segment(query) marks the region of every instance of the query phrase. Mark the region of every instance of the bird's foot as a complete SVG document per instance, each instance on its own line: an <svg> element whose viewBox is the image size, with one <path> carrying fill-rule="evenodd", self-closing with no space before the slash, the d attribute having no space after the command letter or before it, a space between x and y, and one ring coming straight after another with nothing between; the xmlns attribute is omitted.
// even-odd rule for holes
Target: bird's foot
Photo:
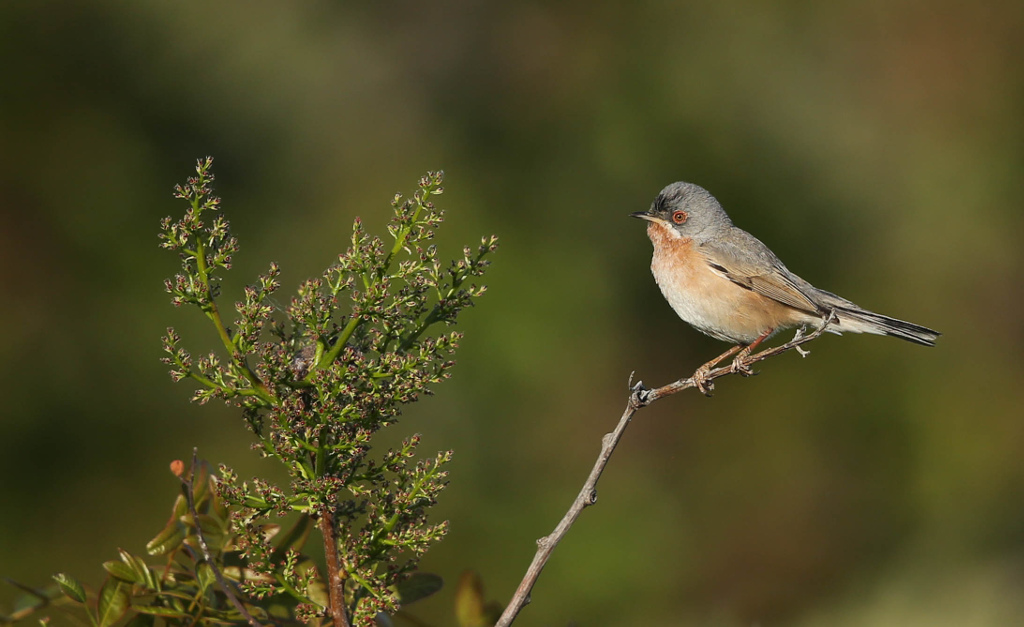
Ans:
<svg viewBox="0 0 1024 627"><path fill-rule="evenodd" d="M695 371L692 377L693 382L700 392L709 397L714 389L713 381L709 377L711 370L719 363L730 356L741 350L742 346L738 345L729 349L729 350L703 365Z"/></svg>
<svg viewBox="0 0 1024 627"><path fill-rule="evenodd" d="M708 378L708 374L710 373L712 362L709 363L702 366L695 371L692 377L692 381L699 391L707 397L711 397L714 389L714 382Z"/></svg>
<svg viewBox="0 0 1024 627"><path fill-rule="evenodd" d="M751 346L746 347L739 352L730 365L730 372L746 377L752 376L756 374L744 361L750 356L752 349L756 344L752 344Z"/></svg>

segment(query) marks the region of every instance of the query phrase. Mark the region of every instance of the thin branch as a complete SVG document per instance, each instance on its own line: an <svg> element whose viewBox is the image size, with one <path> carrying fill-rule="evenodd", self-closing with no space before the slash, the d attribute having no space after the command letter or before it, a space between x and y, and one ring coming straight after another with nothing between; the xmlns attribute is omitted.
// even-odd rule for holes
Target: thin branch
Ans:
<svg viewBox="0 0 1024 627"><path fill-rule="evenodd" d="M806 335L803 327L799 328L793 339L786 343L772 348L766 349L738 359L728 366L711 369L703 378L707 382L731 374L743 374L742 370L754 364L798 347L817 338L826 331L829 326L838 320L834 311L830 311L829 315L824 319L821 327ZM641 406L646 406L661 398L677 393L686 389L698 387L699 375L691 376L652 390L643 390L639 393ZM810 352L799 348L803 357Z"/></svg>
<svg viewBox="0 0 1024 627"><path fill-rule="evenodd" d="M247 621L253 627L263 627L248 611L236 596L213 559L207 543L203 535L194 498L194 480L197 469L197 447L193 451L191 474L186 480L186 473L182 473L179 478L182 483L189 509L195 525L197 538L204 557L211 569L220 587L234 607Z"/></svg>
<svg viewBox="0 0 1024 627"><path fill-rule="evenodd" d="M204 287L208 303L201 308L213 323L231 361L250 382L256 394L270 406L275 405L275 400L269 389L249 366L246 360L232 340L223 321L215 299L210 270L206 263L205 254L205 248L201 237L197 235L195 256L197 271ZM199 212L198 197L193 203L193 210Z"/></svg>
<svg viewBox="0 0 1024 627"><path fill-rule="evenodd" d="M784 344L749 355L741 354L731 365L712 369L718 360L710 362L690 376L655 389L648 389L640 382L631 387L625 410L614 430L603 437L601 451L588 477L578 495L552 533L537 540L537 551L523 579L495 627L509 627L523 607L530 602L532 588L557 545L563 538L585 508L596 503L597 499L596 485L632 418L637 411L664 397L672 395L689 388L697 388L703 385L710 389L712 380L731 374L749 374L749 366L793 349L798 349L803 357L808 352L798 347L819 337L837 319L833 310L824 320L821 327L806 336L802 327L792 340Z"/></svg>
<svg viewBox="0 0 1024 627"><path fill-rule="evenodd" d="M307 383L311 381L316 371L328 366L336 360L354 333L364 320L362 316L353 315L332 347L312 364L307 374L303 377L302 382ZM380 275L382 277L389 273L393 259L406 246L406 241L412 230L412 226L400 229L395 235L395 243L384 260L383 269ZM414 225L422 210L427 204L427 200L430 195L430 190L422 189L422 197L418 202L412 218L409 224ZM367 284L364 276L364 284L368 292L371 286Z"/></svg>
<svg viewBox="0 0 1024 627"><path fill-rule="evenodd" d="M327 352L321 352L320 358L311 365L308 372L302 380L303 384L311 381L316 371L333 363L339 356L351 337L359 326L363 321L362 317L357 315L353 315L332 347Z"/></svg>

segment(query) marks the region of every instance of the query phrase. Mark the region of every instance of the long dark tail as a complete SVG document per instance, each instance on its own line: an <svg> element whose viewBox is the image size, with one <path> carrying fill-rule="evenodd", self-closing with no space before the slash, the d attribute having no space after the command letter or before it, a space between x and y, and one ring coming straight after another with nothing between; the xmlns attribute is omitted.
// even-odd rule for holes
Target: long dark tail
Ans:
<svg viewBox="0 0 1024 627"><path fill-rule="evenodd" d="M891 336L925 346L933 346L941 333L929 328L866 310L843 298L823 290L817 290L819 300L824 306L834 308L839 319L833 330L839 333L845 332L866 333Z"/></svg>
<svg viewBox="0 0 1024 627"><path fill-rule="evenodd" d="M840 322L839 329L887 335L925 346L935 346L935 342L941 333L926 327L857 308L836 307Z"/></svg>

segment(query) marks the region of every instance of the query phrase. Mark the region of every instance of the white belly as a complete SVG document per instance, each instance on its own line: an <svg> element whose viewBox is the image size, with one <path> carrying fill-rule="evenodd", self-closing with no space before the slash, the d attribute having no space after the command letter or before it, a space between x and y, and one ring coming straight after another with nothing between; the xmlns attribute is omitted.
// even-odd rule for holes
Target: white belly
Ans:
<svg viewBox="0 0 1024 627"><path fill-rule="evenodd" d="M707 289L711 282L705 277L697 275L698 269L692 267L681 267L677 265L671 268L660 262L656 255L652 261L652 273L663 295L671 307L680 318L701 332L717 339L729 342L748 343L753 341L761 334L756 332L735 334L735 329L723 329L723 322L736 316L735 304L731 298L722 298L722 289ZM731 291L728 286L722 285L727 288L726 295L730 295Z"/></svg>

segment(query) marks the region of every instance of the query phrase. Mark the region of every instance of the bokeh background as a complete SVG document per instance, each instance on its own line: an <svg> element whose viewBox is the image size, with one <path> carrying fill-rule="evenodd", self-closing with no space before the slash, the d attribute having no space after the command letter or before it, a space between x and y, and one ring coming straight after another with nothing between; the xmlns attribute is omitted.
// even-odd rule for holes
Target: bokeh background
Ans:
<svg viewBox="0 0 1024 627"><path fill-rule="evenodd" d="M7 0L0 8L0 500L0 575L37 585L59 570L96 584L119 546L138 553L165 521L177 486L166 465L192 451L248 474L267 474L236 411L189 405L190 386L172 384L159 360L162 330L174 324L196 353L215 344L198 312L172 309L161 285L177 261L157 247L158 220L183 210L170 193L203 155L215 155L219 192L243 246L224 291L230 301L272 259L285 268L283 297L342 251L356 214L381 233L393 193L410 191L425 170L445 168L447 221L439 245L453 254L485 233L501 236L486 295L464 318L465 339L453 380L407 411L395 434L423 432L425 450L454 448L450 485L437 509L453 530L422 564L453 583L465 568L481 572L489 597L506 603L534 553L534 539L549 532L572 500L624 405L630 372L654 385L683 376L725 347L681 324L661 298L648 270L650 248L642 224L626 218L672 181L689 180L712 190L739 225L759 236L804 278L876 310L944 331L935 350L874 336L823 337L805 360L793 353L763 364L760 377L722 379L713 399L692 392L662 401L638 415L601 482L599 505L587 511L555 554L519 622L525 625L1024 625L1024 217L1024 4L1017 1L716 2L177 2ZM411 609L431 626L453 625L451 587Z"/></svg>

